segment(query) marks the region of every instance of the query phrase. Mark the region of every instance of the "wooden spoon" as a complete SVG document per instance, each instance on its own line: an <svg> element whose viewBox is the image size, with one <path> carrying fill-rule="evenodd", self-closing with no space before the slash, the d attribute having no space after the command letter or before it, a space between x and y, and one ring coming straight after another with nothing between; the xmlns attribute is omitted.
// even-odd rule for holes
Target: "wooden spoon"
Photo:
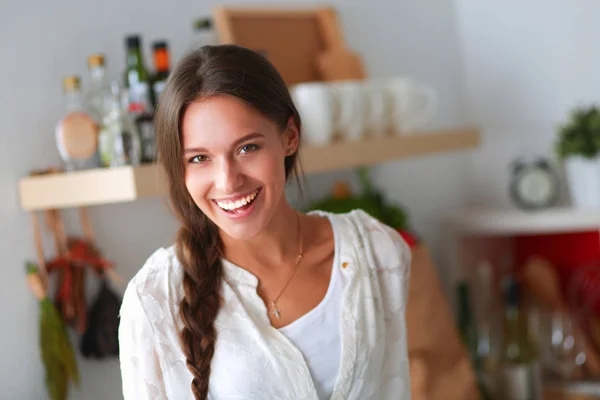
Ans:
<svg viewBox="0 0 600 400"><path fill-rule="evenodd" d="M532 257L523 268L521 275L524 282L542 302L553 309L563 311L567 311L567 303L561 295L559 280L554 267L550 263L544 259L539 257Z"/></svg>

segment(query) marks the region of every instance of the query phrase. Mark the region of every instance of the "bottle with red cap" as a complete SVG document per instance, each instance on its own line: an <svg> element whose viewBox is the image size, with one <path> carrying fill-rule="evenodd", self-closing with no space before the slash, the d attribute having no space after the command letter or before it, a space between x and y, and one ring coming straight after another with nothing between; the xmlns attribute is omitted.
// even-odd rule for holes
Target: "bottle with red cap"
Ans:
<svg viewBox="0 0 600 400"><path fill-rule="evenodd" d="M151 80L152 84L152 103L154 108L156 109L160 95L164 89L170 72L170 60L168 43L165 41L157 41L153 43L153 53L155 72Z"/></svg>

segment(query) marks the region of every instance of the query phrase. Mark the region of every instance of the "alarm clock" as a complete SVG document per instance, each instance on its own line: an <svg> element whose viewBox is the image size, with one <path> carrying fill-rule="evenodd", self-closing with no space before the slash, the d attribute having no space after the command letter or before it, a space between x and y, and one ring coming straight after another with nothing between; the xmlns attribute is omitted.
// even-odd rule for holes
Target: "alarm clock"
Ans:
<svg viewBox="0 0 600 400"><path fill-rule="evenodd" d="M512 163L510 183L510 196L512 200L519 208L527 210L534 210L547 208L556 205L559 197L559 179L557 174L551 165L550 161L545 158L539 158L528 161L520 157Z"/></svg>

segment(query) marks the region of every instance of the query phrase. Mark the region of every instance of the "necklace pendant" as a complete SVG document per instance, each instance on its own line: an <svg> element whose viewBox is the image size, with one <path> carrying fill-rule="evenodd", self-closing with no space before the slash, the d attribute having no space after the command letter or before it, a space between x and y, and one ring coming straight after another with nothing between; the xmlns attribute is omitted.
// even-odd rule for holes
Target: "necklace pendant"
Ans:
<svg viewBox="0 0 600 400"><path fill-rule="evenodd" d="M273 314L279 321L280 317L280 310L279 310L274 302L272 302L272 306L274 309Z"/></svg>

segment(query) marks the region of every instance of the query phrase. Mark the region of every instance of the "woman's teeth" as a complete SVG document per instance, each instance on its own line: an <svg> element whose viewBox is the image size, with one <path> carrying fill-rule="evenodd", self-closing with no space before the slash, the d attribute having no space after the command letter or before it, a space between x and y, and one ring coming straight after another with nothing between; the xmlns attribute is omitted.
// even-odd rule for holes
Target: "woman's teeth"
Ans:
<svg viewBox="0 0 600 400"><path fill-rule="evenodd" d="M229 211L233 211L237 209L245 206L251 203L256 197L259 191L257 190L245 197L237 200L233 202L221 202L217 201L218 206L223 209Z"/></svg>

